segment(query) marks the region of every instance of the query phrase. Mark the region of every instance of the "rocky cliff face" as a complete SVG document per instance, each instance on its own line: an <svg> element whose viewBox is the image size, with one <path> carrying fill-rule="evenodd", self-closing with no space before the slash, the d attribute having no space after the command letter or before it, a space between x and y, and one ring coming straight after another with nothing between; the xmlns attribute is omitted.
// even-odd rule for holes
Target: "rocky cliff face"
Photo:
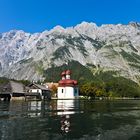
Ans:
<svg viewBox="0 0 140 140"><path fill-rule="evenodd" d="M116 71L118 75L124 76L133 80L134 81L138 82L140 78L140 24L133 22L127 25L118 24L116 25L106 25L98 26L93 23L82 22L82 23L74 27L70 27L65 29L59 25L53 29L49 31L45 31L41 33L32 34L21 31L13 30L9 32L0 34L0 76L5 76L9 78L21 79L36 80L42 79L44 70L45 70L53 66L60 66L63 64L73 60L77 61L83 65L89 67L94 65L94 68L90 67L94 74L95 73L101 70L104 71Z"/></svg>

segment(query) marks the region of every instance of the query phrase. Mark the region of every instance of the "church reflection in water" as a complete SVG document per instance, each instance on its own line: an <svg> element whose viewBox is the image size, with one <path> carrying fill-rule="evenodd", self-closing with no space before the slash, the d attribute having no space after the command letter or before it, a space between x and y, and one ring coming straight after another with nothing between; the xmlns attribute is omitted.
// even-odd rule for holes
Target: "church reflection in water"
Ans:
<svg viewBox="0 0 140 140"><path fill-rule="evenodd" d="M20 101L0 102L0 140L23 140L28 139L32 140L41 139L46 140L63 139L100 139L104 140L105 139L109 140L112 139L139 139L140 137L140 106L139 100L131 100L123 101L125 100L117 101L103 101L81 100L52 100L50 101L28 101L24 102Z"/></svg>
<svg viewBox="0 0 140 140"><path fill-rule="evenodd" d="M68 133L70 131L70 127L71 123L70 120L70 116L71 114L75 114L76 112L76 108L78 108L79 104L78 105L78 100L57 100L57 115L60 115L61 117L61 129L62 133Z"/></svg>
<svg viewBox="0 0 140 140"><path fill-rule="evenodd" d="M63 133L68 133L70 130L70 115L62 115L61 118L61 129Z"/></svg>
<svg viewBox="0 0 140 140"><path fill-rule="evenodd" d="M57 100L57 115L65 115L74 114L75 112L75 107L76 103L75 105L76 101L77 100Z"/></svg>
<svg viewBox="0 0 140 140"><path fill-rule="evenodd" d="M70 115L77 113L79 112L77 112L79 109L79 100L53 100L49 102L47 101L35 101L27 102L27 113L28 111L27 115L30 117L45 117L49 116L47 117L54 116L59 116L60 120L61 130L63 133L68 133L70 130Z"/></svg>
<svg viewBox="0 0 140 140"><path fill-rule="evenodd" d="M28 116L33 117L41 117L39 116L45 117L50 116L48 117L53 116L58 116L60 118L60 122L61 128L62 133L68 133L70 130L70 126L71 122L70 121L70 116L73 114L78 113L80 112L76 112L79 110L79 100L54 100L49 102L33 101L28 103Z"/></svg>
<svg viewBox="0 0 140 140"><path fill-rule="evenodd" d="M62 116L66 115L75 114L79 109L79 100L54 100L49 102L47 101L35 101L27 102L27 107L26 105L27 109L26 107L28 113L27 115L31 117L44 116L44 115L55 116L55 115ZM21 107L22 109L24 108L22 107Z"/></svg>

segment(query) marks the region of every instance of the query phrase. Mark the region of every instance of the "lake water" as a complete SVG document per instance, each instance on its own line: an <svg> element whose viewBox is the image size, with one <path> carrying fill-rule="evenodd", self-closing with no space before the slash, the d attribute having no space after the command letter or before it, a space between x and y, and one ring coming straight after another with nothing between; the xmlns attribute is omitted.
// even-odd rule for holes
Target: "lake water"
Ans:
<svg viewBox="0 0 140 140"><path fill-rule="evenodd" d="M0 101L0 140L72 140L132 140L140 140L140 100L125 100L107 101L77 100L51 100L50 102L46 101L16 101L6 102Z"/></svg>

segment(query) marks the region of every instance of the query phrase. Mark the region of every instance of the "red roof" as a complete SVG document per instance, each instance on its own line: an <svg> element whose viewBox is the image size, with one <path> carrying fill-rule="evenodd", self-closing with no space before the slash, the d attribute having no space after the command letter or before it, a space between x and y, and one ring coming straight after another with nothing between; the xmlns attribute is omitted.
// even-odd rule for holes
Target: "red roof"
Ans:
<svg viewBox="0 0 140 140"><path fill-rule="evenodd" d="M75 80L67 79L63 79L65 80L60 80L59 82L59 86L75 86L79 83Z"/></svg>
<svg viewBox="0 0 140 140"><path fill-rule="evenodd" d="M68 69L66 72L66 75L70 75L71 73L70 69L69 71Z"/></svg>
<svg viewBox="0 0 140 140"><path fill-rule="evenodd" d="M61 76L65 76L66 74L66 72L64 70L61 74Z"/></svg>
<svg viewBox="0 0 140 140"><path fill-rule="evenodd" d="M67 71L63 71L61 74L62 78L62 80L59 81L59 86L77 86L78 82L76 80L68 79L63 79L64 76L65 77L67 75L71 75L71 71L69 70L65 70Z"/></svg>

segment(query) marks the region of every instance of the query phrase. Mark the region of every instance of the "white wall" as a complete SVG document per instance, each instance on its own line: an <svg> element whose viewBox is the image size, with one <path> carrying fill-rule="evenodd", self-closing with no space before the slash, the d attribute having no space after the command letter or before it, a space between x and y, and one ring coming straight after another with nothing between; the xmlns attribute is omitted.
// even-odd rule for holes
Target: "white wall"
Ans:
<svg viewBox="0 0 140 140"><path fill-rule="evenodd" d="M74 88L72 87L65 87L66 92L65 97L66 98L74 98Z"/></svg>
<svg viewBox="0 0 140 140"><path fill-rule="evenodd" d="M32 93L40 93L41 99L43 99L42 92L42 90L40 89L30 89L29 92Z"/></svg>
<svg viewBox="0 0 140 140"><path fill-rule="evenodd" d="M74 87L58 87L58 90L57 95L58 99L71 99L75 98L74 89ZM75 95L78 96L78 93ZM62 90L63 88L63 92L62 94ZM76 86L76 88L77 88L77 87Z"/></svg>
<svg viewBox="0 0 140 140"><path fill-rule="evenodd" d="M42 94L42 90L40 89L30 89L30 92L33 93L37 93L37 92Z"/></svg>
<svg viewBox="0 0 140 140"><path fill-rule="evenodd" d="M65 87L58 87L57 96L57 97L61 99L65 98ZM62 90L63 88L63 92L62 94Z"/></svg>

